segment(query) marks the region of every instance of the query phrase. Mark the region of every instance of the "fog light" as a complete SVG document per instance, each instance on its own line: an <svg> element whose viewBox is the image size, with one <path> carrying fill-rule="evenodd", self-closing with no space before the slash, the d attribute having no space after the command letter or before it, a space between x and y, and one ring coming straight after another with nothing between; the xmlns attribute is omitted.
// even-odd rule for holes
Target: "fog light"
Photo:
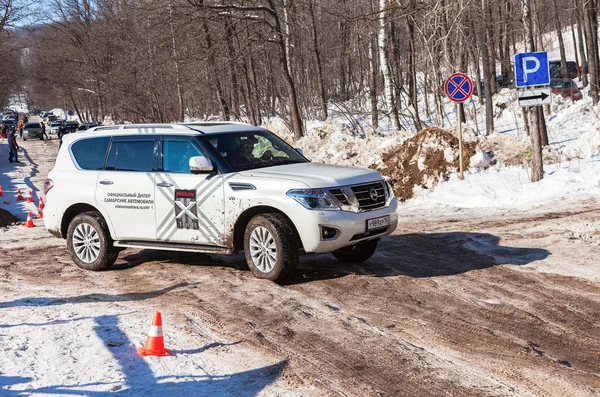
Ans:
<svg viewBox="0 0 600 397"><path fill-rule="evenodd" d="M321 227L321 239L322 241L327 240L332 240L336 239L339 235L340 233L338 229L332 227L322 226Z"/></svg>

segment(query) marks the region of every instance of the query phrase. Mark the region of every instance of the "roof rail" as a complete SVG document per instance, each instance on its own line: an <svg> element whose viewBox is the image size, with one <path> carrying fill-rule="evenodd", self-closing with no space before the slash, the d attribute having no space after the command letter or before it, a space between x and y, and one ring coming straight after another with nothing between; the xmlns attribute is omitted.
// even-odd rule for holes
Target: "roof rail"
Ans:
<svg viewBox="0 0 600 397"><path fill-rule="evenodd" d="M252 126L251 124L233 121L200 121L196 122L168 123L142 123L120 124L100 126L92 128L91 130L96 131L119 130L133 129L154 128L172 129L185 128L203 133L204 133L200 128L204 126L237 125L243 125Z"/></svg>

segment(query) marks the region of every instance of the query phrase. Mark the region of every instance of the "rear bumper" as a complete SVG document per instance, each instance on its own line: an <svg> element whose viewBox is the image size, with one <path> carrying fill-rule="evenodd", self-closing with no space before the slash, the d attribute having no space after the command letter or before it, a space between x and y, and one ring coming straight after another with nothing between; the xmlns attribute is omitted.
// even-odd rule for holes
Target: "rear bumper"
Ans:
<svg viewBox="0 0 600 397"><path fill-rule="evenodd" d="M23 133L23 137L29 139L33 139L42 137L43 133L42 135L41 131L24 131Z"/></svg>

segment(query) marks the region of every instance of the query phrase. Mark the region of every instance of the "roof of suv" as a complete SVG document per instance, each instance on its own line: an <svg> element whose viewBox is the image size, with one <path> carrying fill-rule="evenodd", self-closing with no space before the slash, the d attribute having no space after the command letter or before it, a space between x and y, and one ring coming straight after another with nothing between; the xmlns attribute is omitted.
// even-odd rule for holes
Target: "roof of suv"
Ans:
<svg viewBox="0 0 600 397"><path fill-rule="evenodd" d="M252 131L264 131L263 128L253 126L249 124L236 122L191 122L193 123L169 124L159 123L137 124L126 124L94 127L81 133L97 136L116 135L124 135L133 133L148 134L198 134L225 133L229 132Z"/></svg>

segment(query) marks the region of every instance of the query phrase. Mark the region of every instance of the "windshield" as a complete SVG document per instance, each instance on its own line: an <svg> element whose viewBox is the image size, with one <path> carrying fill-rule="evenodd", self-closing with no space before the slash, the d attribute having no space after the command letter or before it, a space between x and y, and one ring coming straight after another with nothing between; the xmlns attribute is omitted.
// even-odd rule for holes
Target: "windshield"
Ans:
<svg viewBox="0 0 600 397"><path fill-rule="evenodd" d="M309 161L282 140L275 135L267 131L251 131L249 132L243 132L216 134L209 134L203 135L199 138L205 140L216 153L219 156L231 167L233 171L240 171L296 163L305 163Z"/></svg>
<svg viewBox="0 0 600 397"><path fill-rule="evenodd" d="M551 80L550 85L551 89L552 88L560 89L565 87L565 81L559 80Z"/></svg>

